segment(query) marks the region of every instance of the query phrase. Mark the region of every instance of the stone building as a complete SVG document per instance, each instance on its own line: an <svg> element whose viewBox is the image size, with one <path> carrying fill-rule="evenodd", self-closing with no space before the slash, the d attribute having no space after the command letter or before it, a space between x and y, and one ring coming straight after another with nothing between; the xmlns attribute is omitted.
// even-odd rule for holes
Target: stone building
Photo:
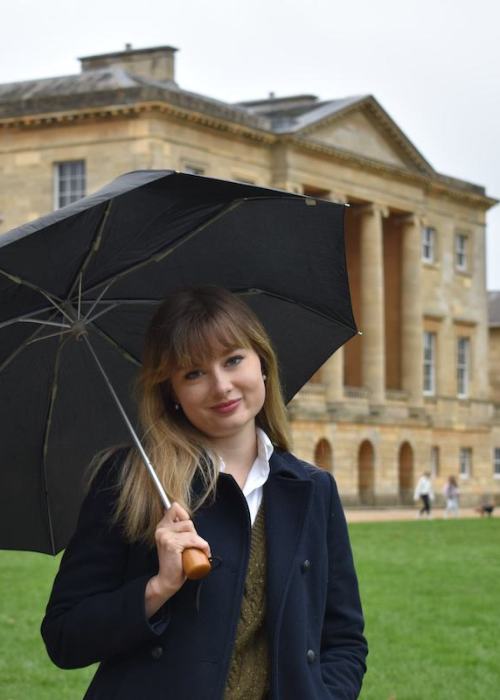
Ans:
<svg viewBox="0 0 500 700"><path fill-rule="evenodd" d="M433 472L438 494L448 474L461 474L463 501L474 501L484 489L500 494L499 466L495 460L500 448L498 379L490 385L487 298L485 279L485 214L495 202L480 186L437 173L372 95L322 101L310 94L230 104L186 91L175 82L175 49L167 46L136 50L128 46L121 52L81 58L81 74L0 85L0 233L93 191L123 172L146 168L170 168L278 188L348 203L346 222L347 255L355 316L362 333L333 356L289 405L296 453L334 472L345 502L372 504L409 501L417 475L427 468Z"/></svg>
<svg viewBox="0 0 500 700"><path fill-rule="evenodd" d="M488 295L489 339L489 367L491 394L495 412L493 432L493 474L500 484L500 291L490 291Z"/></svg>

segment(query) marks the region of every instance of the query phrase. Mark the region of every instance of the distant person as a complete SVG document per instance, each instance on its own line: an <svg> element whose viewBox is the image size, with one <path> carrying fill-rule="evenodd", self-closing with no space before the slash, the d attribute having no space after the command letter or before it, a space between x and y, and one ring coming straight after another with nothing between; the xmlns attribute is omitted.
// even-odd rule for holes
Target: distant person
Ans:
<svg viewBox="0 0 500 700"><path fill-rule="evenodd" d="M422 506L419 512L419 517L425 516L430 519L431 515L431 503L434 499L434 495L430 472L426 471L421 476L416 486L414 494L414 501L421 500Z"/></svg>
<svg viewBox="0 0 500 700"><path fill-rule="evenodd" d="M450 476L444 487L443 491L446 503L444 514L445 519L449 516L458 517L459 513L459 500L460 492L456 478L454 476Z"/></svg>
<svg viewBox="0 0 500 700"><path fill-rule="evenodd" d="M495 506L495 501L493 495L490 493L483 493L480 498L480 502L478 508L475 509L482 517L484 516L491 517L493 513Z"/></svg>

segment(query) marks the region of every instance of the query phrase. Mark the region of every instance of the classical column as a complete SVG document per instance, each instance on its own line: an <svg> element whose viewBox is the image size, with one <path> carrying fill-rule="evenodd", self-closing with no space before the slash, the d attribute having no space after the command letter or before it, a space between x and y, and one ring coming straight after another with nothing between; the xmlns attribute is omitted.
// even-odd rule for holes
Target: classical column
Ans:
<svg viewBox="0 0 500 700"><path fill-rule="evenodd" d="M376 405L385 402L385 327L383 249L383 218L388 215L387 208L374 204L359 207L360 225L361 295L361 318L360 329L363 335L362 342L362 376L363 386L369 390L371 403Z"/></svg>
<svg viewBox="0 0 500 700"><path fill-rule="evenodd" d="M469 239L471 262L474 266L474 273L472 279L472 290L475 307L475 314L478 322L472 337L472 361L471 370L472 376L471 391L474 398L489 400L491 388L489 377L489 362L488 358L489 350L489 330L486 277L486 226L484 222L481 226L477 224Z"/></svg>
<svg viewBox="0 0 500 700"><path fill-rule="evenodd" d="M323 366L323 374L326 387L325 396L327 404L331 404L340 402L344 399L343 382L343 349L341 346L328 361Z"/></svg>
<svg viewBox="0 0 500 700"><path fill-rule="evenodd" d="M423 406L423 334L421 284L421 230L422 222L416 214L401 217L402 237L401 327L402 379L402 387L407 392L410 405L415 406Z"/></svg>

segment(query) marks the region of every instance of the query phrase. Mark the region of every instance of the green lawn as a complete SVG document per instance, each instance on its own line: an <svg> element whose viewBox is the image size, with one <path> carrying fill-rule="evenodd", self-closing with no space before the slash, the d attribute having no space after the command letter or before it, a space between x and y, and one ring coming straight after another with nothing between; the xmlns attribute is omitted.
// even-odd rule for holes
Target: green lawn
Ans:
<svg viewBox="0 0 500 700"><path fill-rule="evenodd" d="M467 700L500 697L499 637L500 633L500 519L487 520L428 521L350 525L350 529L361 586L370 646L369 668L361 700ZM32 553L0 552L0 700L80 700L93 670L62 671L52 666L45 654L39 634L39 626L58 560Z"/></svg>
<svg viewBox="0 0 500 700"><path fill-rule="evenodd" d="M478 520L420 521L400 523L355 524L350 529L367 623L366 632L370 647L367 676L361 696L362 700L471 700L500 697L500 520Z"/></svg>

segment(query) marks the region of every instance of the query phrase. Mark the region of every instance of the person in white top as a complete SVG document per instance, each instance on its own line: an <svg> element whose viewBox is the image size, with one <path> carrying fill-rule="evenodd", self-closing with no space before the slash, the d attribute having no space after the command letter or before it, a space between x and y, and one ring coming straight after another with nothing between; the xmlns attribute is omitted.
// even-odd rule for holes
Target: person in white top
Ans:
<svg viewBox="0 0 500 700"><path fill-rule="evenodd" d="M422 475L417 483L414 494L414 500L417 501L420 499L422 503L419 513L419 517L425 516L430 519L431 515L431 504L434 499L434 495L430 472L426 471Z"/></svg>
<svg viewBox="0 0 500 700"><path fill-rule="evenodd" d="M366 643L363 634L363 618L347 529L335 482L330 473L301 461L289 452L288 422L279 382L277 359L265 330L246 302L222 288L210 287L182 290L169 296L156 312L147 334L138 384L138 405L144 446L173 505L166 513L135 448L119 450L98 466L75 533L62 560L42 626L42 634L52 661L66 669L101 662L85 699L157 700L168 697L201 699L244 698L248 700L303 698L358 698L365 669ZM213 570L202 583L186 579L181 555L187 549L198 548L213 559ZM240 613L249 596L249 619ZM251 607L254 600L265 600L258 610ZM230 685L236 675L238 692Z"/></svg>

